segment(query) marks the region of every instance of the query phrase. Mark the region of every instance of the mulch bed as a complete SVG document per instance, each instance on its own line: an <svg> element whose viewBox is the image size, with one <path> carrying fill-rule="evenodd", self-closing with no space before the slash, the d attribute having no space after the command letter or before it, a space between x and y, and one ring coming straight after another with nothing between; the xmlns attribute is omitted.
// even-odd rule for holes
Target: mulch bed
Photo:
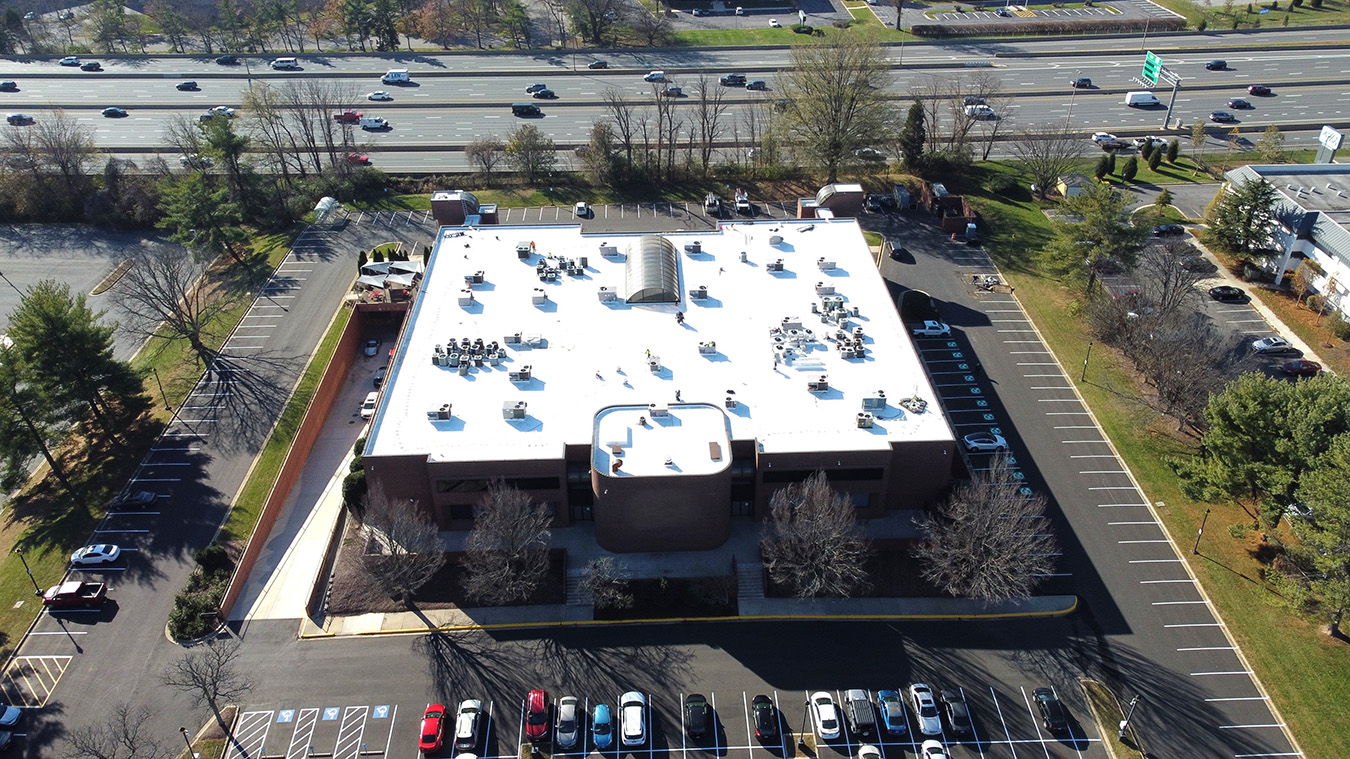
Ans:
<svg viewBox="0 0 1350 759"><path fill-rule="evenodd" d="M631 580L627 586L634 599L633 607L625 609L596 609L594 615L596 620L610 620L703 617L734 617L738 614L734 581L727 577L703 577L699 578L660 578Z"/></svg>
<svg viewBox="0 0 1350 759"><path fill-rule="evenodd" d="M365 544L354 526L349 526L337 560L326 611L327 615L340 616L378 612L387 613L405 611L405 607L400 601L390 598L372 586L361 570L360 563ZM445 563L427 584L415 594L413 601L417 607L424 609L472 608L482 605L470 601L464 594L461 583L463 573L458 561L461 554L449 553ZM565 599L565 550L551 550L549 560L549 569L544 582L532 597L514 605L562 604Z"/></svg>
<svg viewBox="0 0 1350 759"><path fill-rule="evenodd" d="M893 539L873 541L874 553L864 565L871 583L869 590L854 596L860 598L927 598L952 596L934 586L922 577L920 565L910 554L914 540ZM791 590L766 578L766 596L772 598L794 598Z"/></svg>

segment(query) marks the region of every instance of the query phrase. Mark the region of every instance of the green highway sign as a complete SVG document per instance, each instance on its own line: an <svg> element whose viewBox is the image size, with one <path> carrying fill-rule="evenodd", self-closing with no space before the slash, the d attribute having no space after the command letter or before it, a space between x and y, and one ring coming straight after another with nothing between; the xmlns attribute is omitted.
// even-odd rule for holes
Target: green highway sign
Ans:
<svg viewBox="0 0 1350 759"><path fill-rule="evenodd" d="M1156 84L1161 66L1160 58L1152 52L1148 52L1145 61L1142 72L1142 77L1151 84Z"/></svg>

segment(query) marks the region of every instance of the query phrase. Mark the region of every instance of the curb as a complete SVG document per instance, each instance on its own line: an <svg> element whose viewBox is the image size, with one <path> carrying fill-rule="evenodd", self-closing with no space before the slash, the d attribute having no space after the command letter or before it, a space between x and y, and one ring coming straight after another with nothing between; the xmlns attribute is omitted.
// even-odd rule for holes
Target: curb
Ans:
<svg viewBox="0 0 1350 759"><path fill-rule="evenodd" d="M1043 597L1056 600L1056 607L1041 611L997 611L984 613L862 614L790 614L725 617L661 618L626 620L595 620L447 625L433 627L401 628L358 632L345 635L331 632L313 633L300 633L297 637L302 640L326 638L424 634L432 632L462 632L492 630L523 630L583 627L587 628L643 626L661 624L752 622L889 621L985 621L1058 617L1070 615L1077 610L1079 602L1077 595Z"/></svg>

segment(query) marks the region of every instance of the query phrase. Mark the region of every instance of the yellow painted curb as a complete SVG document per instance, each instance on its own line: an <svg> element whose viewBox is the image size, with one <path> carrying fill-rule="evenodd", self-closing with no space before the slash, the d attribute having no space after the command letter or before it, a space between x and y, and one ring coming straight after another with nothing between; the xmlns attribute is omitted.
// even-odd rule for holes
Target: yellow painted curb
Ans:
<svg viewBox="0 0 1350 759"><path fill-rule="evenodd" d="M299 639L421 634L432 632L458 632L489 630L649 625L654 624L747 622L778 621L932 621L1048 618L1068 615L1077 610L1079 599L1072 595L1072 604L1065 608L1044 611L1008 612L981 614L876 614L838 615L820 614L677 618L664 618L621 620L591 620L455 625L432 627L402 628L362 631L347 636L329 632L299 635Z"/></svg>

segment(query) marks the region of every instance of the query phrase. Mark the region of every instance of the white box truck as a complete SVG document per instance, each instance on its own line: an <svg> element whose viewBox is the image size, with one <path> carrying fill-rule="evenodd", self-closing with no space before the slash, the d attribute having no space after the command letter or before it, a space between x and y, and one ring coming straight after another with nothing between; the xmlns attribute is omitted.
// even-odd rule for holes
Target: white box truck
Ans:
<svg viewBox="0 0 1350 759"><path fill-rule="evenodd" d="M381 79L384 84L406 84L411 82L409 71L406 69L389 69Z"/></svg>

